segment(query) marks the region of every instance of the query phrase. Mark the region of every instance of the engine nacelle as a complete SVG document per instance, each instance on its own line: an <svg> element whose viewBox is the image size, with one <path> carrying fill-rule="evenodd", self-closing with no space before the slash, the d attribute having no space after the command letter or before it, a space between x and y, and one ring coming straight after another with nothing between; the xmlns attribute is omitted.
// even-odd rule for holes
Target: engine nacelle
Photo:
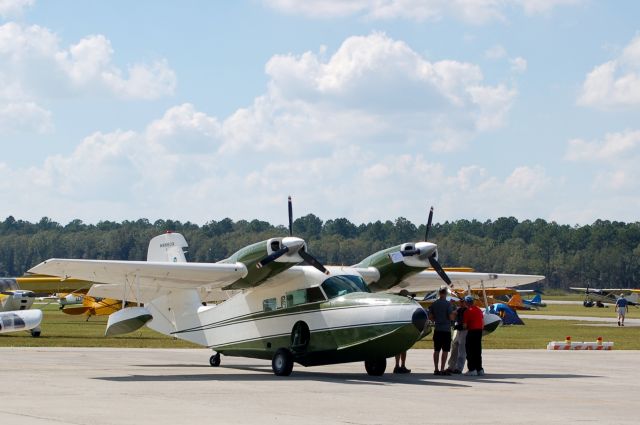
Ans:
<svg viewBox="0 0 640 425"><path fill-rule="evenodd" d="M18 331L24 331L33 329L39 326L42 320L43 315L42 311L38 309L33 310L0 312L0 334Z"/></svg>

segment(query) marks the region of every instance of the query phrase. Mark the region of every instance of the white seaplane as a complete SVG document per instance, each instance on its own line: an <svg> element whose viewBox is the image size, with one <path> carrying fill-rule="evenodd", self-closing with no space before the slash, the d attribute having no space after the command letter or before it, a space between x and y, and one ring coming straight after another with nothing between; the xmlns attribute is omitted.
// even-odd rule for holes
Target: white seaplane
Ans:
<svg viewBox="0 0 640 425"><path fill-rule="evenodd" d="M273 238L244 247L226 259L216 263L187 263L184 253L188 243L180 233L167 233L150 240L147 261L129 261L50 259L32 268L31 273L86 280L95 283L88 292L90 296L120 299L139 304L109 315L106 335L127 333L146 325L156 331L208 347L216 352L210 359L211 366L219 366L222 355L270 359L275 375L286 376L292 372L294 362L307 366L363 361L368 375L382 375L386 367L386 359L406 350L430 331L426 313L414 299L379 291L391 290L408 277L424 283L425 291L443 278L447 283L504 281L497 278L507 276L513 284L537 281L543 276L466 273L451 280L437 261L437 245L426 241L401 245L375 254L354 267L324 266L308 253L305 241L292 235L292 207L289 199L289 236ZM423 271L431 265L436 271ZM295 266L304 261L309 265ZM431 213L427 233L431 223Z"/></svg>

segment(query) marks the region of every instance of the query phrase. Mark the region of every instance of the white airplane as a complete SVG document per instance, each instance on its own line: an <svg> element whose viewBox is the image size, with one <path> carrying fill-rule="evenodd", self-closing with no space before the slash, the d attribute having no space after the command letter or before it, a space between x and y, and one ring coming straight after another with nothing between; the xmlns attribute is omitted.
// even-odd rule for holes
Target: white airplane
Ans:
<svg viewBox="0 0 640 425"><path fill-rule="evenodd" d="M0 334L21 331L30 331L31 335L35 337L39 337L41 333L40 325L43 316L42 311L38 309L30 310L36 295L31 291L18 289L15 279L3 278L0 281Z"/></svg>
<svg viewBox="0 0 640 425"><path fill-rule="evenodd" d="M404 351L430 332L426 313L417 302L407 297L382 292L372 293L369 288L380 291L390 289L410 275L429 285L449 279L438 263L435 244L427 242L407 244L377 253L354 267L324 266L308 253L305 241L293 236L272 238L243 248L219 263L187 263L184 254L187 244L183 236L177 233L166 233L150 240L147 261L126 261L50 259L33 268L28 272L95 282L87 294L91 296L120 299L138 304L110 315L105 334L112 335L130 332L146 324L151 329L213 349L216 353L210 357L210 365L219 366L221 354L272 360L272 370L277 375L290 375L294 362L307 366L363 361L368 375L382 375L386 367L386 359ZM289 200L289 228L291 236L292 212ZM431 264L437 271L419 273ZM478 282L489 275L478 273ZM303 261L311 265L295 266ZM541 278L529 276L529 281Z"/></svg>
<svg viewBox="0 0 640 425"><path fill-rule="evenodd" d="M616 304L617 300L624 294L628 302L628 305L635 306L640 305L640 289L608 288L570 287L571 290L583 293L586 297L582 304L586 307L593 307L598 302L608 304Z"/></svg>

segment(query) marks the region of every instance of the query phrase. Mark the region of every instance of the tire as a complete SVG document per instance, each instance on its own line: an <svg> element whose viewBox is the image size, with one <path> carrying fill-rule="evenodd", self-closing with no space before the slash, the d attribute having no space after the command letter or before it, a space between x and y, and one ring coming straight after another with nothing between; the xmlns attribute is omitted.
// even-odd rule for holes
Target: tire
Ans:
<svg viewBox="0 0 640 425"><path fill-rule="evenodd" d="M36 338L41 336L41 332L40 330L32 329L30 332L32 337Z"/></svg>
<svg viewBox="0 0 640 425"><path fill-rule="evenodd" d="M386 367L386 359L370 359L365 361L365 368L368 375L373 376L381 376L384 374Z"/></svg>
<svg viewBox="0 0 640 425"><path fill-rule="evenodd" d="M217 354L211 356L209 360L210 362L210 366L214 367L218 367L219 366L221 362L221 358L219 353L215 353Z"/></svg>
<svg viewBox="0 0 640 425"><path fill-rule="evenodd" d="M291 374L293 367L293 357L291 353L288 349L284 348L279 348L275 353L272 360L272 367L273 371L276 376L288 376Z"/></svg>

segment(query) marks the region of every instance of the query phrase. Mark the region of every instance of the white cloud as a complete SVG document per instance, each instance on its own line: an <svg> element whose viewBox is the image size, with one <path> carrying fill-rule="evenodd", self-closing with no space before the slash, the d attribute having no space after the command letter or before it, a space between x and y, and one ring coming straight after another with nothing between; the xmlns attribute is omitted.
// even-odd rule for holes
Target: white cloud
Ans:
<svg viewBox="0 0 640 425"><path fill-rule="evenodd" d="M52 155L42 165L24 169L14 169L0 162L0 169L7 178L0 182L0 190L14 200L12 214L33 221L44 214L62 222L77 218L87 221L177 217L202 223L227 216L235 218L261 218L277 223L285 222L284 195L294 194L297 214L313 213L327 219L345 215L356 222L405 216L416 222L424 222L424 211L415 207L425 202L416 200L416 193L421 193L438 206L440 217L493 217L506 214L528 217L536 212L531 206L534 199L550 187L550 181L541 167L520 166L504 177L493 176L483 167L472 165L451 169L418 153L382 153L369 149L366 145L346 144L332 147L323 154L302 157L280 151L256 151L249 145L234 153L220 150L225 138L217 119L198 111L190 103L171 108L160 118L151 122L141 132L120 130L109 133L95 133L85 138L70 155ZM385 202L382 216L380 209L381 199Z"/></svg>
<svg viewBox="0 0 640 425"><path fill-rule="evenodd" d="M633 107L640 104L640 35L636 35L622 51L618 57L595 67L585 78L578 101L579 105L602 108L615 107Z"/></svg>
<svg viewBox="0 0 640 425"><path fill-rule="evenodd" d="M430 193L437 201L450 202L451 213L464 214L460 199L469 196L494 198L491 191L520 200L539 190L522 170L509 177L497 178L471 166L457 170L446 169L441 163L426 159L430 148L439 151L461 149L479 134L501 126L517 93L503 84L487 85L479 65L451 60L429 61L408 46L381 33L362 37L348 37L333 54L307 52L301 55L275 55L264 68L269 78L267 91L246 107L220 119L199 111L191 104L175 105L140 131L97 132L86 137L70 154L51 155L41 166L25 169L2 168L15 184L0 183L6 196L16 200L15 216L36 219L45 214L63 222L77 217L87 221L106 219L177 217L201 222L225 216L266 219L284 223L283 196L293 193L300 212L309 211L327 218L343 215L359 221L380 218L379 204L372 199L390 199L383 216L407 215L413 220L424 220L423 210L410 215L405 212L416 205L415 193ZM67 65L62 71L79 87L103 74L112 54L106 38L87 38L59 58ZM458 194L456 213L452 195Z"/></svg>
<svg viewBox="0 0 640 425"><path fill-rule="evenodd" d="M102 35L91 35L66 48L62 47L58 36L46 28L36 25L24 25L12 22L0 25L0 73L15 84L20 86L24 92L34 96L40 96L62 91L73 92L91 92L96 90L126 98L153 99L172 94L175 88L176 80L174 71L170 69L166 61L160 60L150 64L134 64L129 66L128 72L124 72L113 63L113 49L109 40ZM48 69L47 74L37 70Z"/></svg>
<svg viewBox="0 0 640 425"><path fill-rule="evenodd" d="M593 141L589 142L581 139L573 139L569 141L565 159L572 161L592 161L596 162L618 160L627 158L632 154L638 155L640 151L640 131L628 130L620 133L612 133L606 134L603 141Z"/></svg>
<svg viewBox="0 0 640 425"><path fill-rule="evenodd" d="M584 0L516 0L515 3L520 5L528 15L549 13L553 9L560 6L570 6L582 4Z"/></svg>
<svg viewBox="0 0 640 425"><path fill-rule="evenodd" d="M568 143L565 159L575 163L584 163L590 165L594 170L594 176L591 186L597 190L603 190L626 191L637 196L637 183L640 178L640 171L637 165L640 161L640 130L627 130L623 132L606 134L603 141L587 141L580 139L572 139Z"/></svg>
<svg viewBox="0 0 640 425"><path fill-rule="evenodd" d="M32 102L12 103L4 104L0 102L0 132L5 133L11 133L30 132L34 131L38 133L45 133L50 132L53 128L53 124L51 118L51 113Z"/></svg>
<svg viewBox="0 0 640 425"><path fill-rule="evenodd" d="M347 38L332 56L307 52L301 55L276 55L266 64L266 71L270 78L268 93L256 99L251 107L239 110L222 125L225 138L224 149L232 151L249 145L258 150L273 149L296 151L317 148L318 144L335 146L346 142L398 146L409 143L457 149L479 132L487 131L502 126L517 92L503 84L493 86L485 84L481 69L475 64L450 60L431 62L411 49L406 43L394 40L383 34L375 33L368 36L355 36ZM286 135L295 135L289 141Z"/></svg>
<svg viewBox="0 0 640 425"><path fill-rule="evenodd" d="M155 99L173 94L176 84L176 75L164 59L147 64L139 63L130 65L126 72L113 63L114 51L109 40L104 35L90 35L67 47L63 47L57 34L42 26L8 22L0 26L0 128L9 132L45 132L53 129L52 114L44 105L52 99L75 96L112 96L125 99Z"/></svg>
<svg viewBox="0 0 640 425"><path fill-rule="evenodd" d="M263 0L268 6L285 13L302 15L314 18L332 18L359 15L369 19L406 19L418 21L436 21L449 16L474 24L481 24L493 21L505 20L505 12L512 6L520 7L529 15L548 13L557 6L579 4L583 0L308 0L304 1L288 0Z"/></svg>
<svg viewBox="0 0 640 425"><path fill-rule="evenodd" d="M526 71L527 67L527 60L521 57L517 57L510 60L511 66L511 70L518 73L522 73Z"/></svg>
<svg viewBox="0 0 640 425"><path fill-rule="evenodd" d="M32 6L35 2L35 0L0 0L0 16L4 18L19 16L28 8Z"/></svg>

